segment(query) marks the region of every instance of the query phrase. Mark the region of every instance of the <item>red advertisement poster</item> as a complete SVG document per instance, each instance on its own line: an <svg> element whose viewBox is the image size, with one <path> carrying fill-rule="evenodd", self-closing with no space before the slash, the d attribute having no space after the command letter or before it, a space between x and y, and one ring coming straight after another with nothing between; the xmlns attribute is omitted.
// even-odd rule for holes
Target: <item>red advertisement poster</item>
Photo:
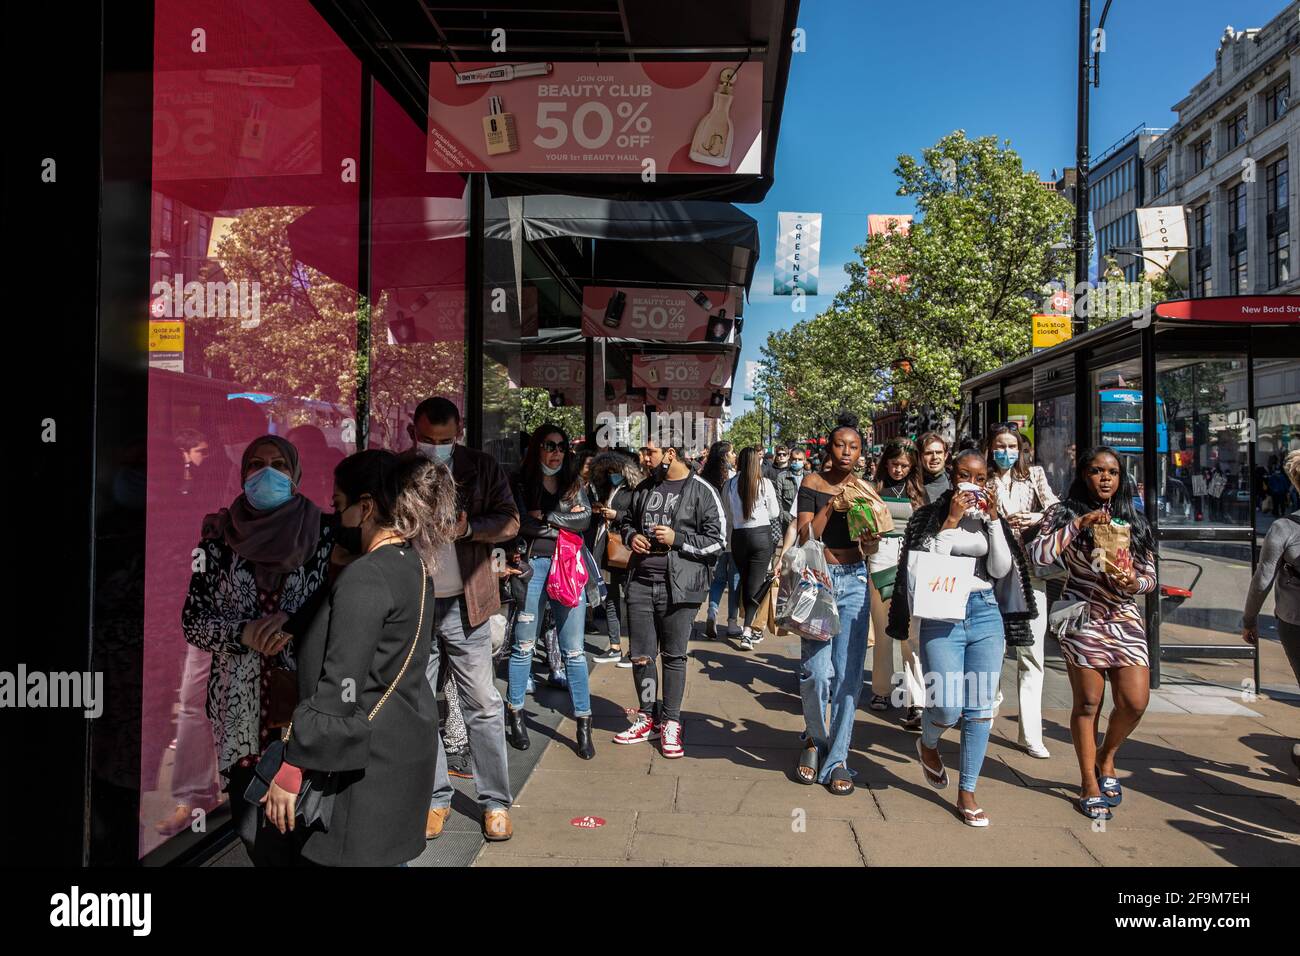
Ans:
<svg viewBox="0 0 1300 956"><path fill-rule="evenodd" d="M581 404L585 402L585 356L555 354L522 355L520 362L520 386L544 388L553 393L562 394L568 404Z"/></svg>
<svg viewBox="0 0 1300 956"><path fill-rule="evenodd" d="M633 355L633 385L657 390L661 387L715 389L728 386L731 377L732 355L664 355Z"/></svg>
<svg viewBox="0 0 1300 956"><path fill-rule="evenodd" d="M713 291L627 287L587 286L583 291L583 335L590 337L621 337L659 341L706 341L724 343L731 340L739 290Z"/></svg>
<svg viewBox="0 0 1300 956"><path fill-rule="evenodd" d="M322 90L320 66L311 65L158 72L154 74L153 144L153 175L154 181L319 174L322 170L321 117Z"/></svg>
<svg viewBox="0 0 1300 956"><path fill-rule="evenodd" d="M430 65L427 170L431 172L600 173L644 173L649 159L658 173L693 174L761 174L763 65L755 61L593 63L536 61L512 64L435 62Z"/></svg>
<svg viewBox="0 0 1300 956"><path fill-rule="evenodd" d="M387 327L391 342L398 344L463 341L465 337L465 293L463 284L451 287L430 286L390 289L385 295L381 319Z"/></svg>

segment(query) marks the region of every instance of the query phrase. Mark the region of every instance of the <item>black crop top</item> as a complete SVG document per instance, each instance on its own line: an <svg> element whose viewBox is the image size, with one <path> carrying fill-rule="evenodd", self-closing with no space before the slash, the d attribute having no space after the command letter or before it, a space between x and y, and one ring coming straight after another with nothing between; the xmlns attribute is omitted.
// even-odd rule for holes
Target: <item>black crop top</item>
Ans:
<svg viewBox="0 0 1300 956"><path fill-rule="evenodd" d="M839 549L856 549L859 543L850 536L846 513L832 510L828 517L821 539L826 548ZM798 492L796 509L797 513L811 512L815 516L834 496L826 492L815 491L805 485L801 485Z"/></svg>

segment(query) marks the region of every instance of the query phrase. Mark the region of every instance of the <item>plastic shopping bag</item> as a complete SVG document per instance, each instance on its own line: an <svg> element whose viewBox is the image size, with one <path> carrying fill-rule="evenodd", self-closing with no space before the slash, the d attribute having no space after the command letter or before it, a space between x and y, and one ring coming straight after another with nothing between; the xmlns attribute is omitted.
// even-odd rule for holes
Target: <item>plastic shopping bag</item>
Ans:
<svg viewBox="0 0 1300 956"><path fill-rule="evenodd" d="M588 580L588 572L582 556L584 545L582 537L571 531L559 530L546 585L547 595L567 607L574 608L578 606Z"/></svg>
<svg viewBox="0 0 1300 956"><path fill-rule="evenodd" d="M912 551L908 557L908 586L913 618L961 622L966 616L967 602L974 580L975 558L936 554L928 551Z"/></svg>
<svg viewBox="0 0 1300 956"><path fill-rule="evenodd" d="M805 638L822 641L830 640L839 630L839 617L834 598L834 588L824 556L824 547L821 541L814 539L801 546L790 548L782 555L777 597L776 620L778 625Z"/></svg>

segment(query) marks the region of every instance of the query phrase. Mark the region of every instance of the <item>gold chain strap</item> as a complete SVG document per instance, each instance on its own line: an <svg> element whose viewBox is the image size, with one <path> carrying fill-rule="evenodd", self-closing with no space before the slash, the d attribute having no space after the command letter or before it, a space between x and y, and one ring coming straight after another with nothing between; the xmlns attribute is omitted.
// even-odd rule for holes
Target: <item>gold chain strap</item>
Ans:
<svg viewBox="0 0 1300 956"><path fill-rule="evenodd" d="M367 720L372 721L394 690L407 670L416 648L422 627L426 598L427 569L420 559L421 574L420 597L420 605L416 631L405 659L400 670L385 692L368 715ZM290 739L293 722L289 722L281 739L286 742Z"/></svg>

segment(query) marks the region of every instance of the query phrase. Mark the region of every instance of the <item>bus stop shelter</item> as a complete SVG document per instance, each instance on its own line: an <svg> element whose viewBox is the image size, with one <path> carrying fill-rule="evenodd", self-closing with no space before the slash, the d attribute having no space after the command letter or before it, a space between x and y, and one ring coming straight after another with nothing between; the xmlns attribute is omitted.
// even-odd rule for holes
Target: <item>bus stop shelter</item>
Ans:
<svg viewBox="0 0 1300 956"><path fill-rule="evenodd" d="M1241 605L1257 560L1260 542L1281 506L1268 491L1268 480L1291 450L1300 449L1300 299L1284 296L1226 296L1161 302L1149 313L1116 321L962 383L962 392L973 435L984 435L992 423L1013 421L1033 443L1035 461L1043 467L1054 491L1062 496L1071 482L1078 450L1105 444L1120 454L1137 485L1135 492L1156 532L1160 588L1146 599L1152 687L1159 686L1161 661L1251 659L1253 687L1259 686L1258 650L1240 640Z"/></svg>

